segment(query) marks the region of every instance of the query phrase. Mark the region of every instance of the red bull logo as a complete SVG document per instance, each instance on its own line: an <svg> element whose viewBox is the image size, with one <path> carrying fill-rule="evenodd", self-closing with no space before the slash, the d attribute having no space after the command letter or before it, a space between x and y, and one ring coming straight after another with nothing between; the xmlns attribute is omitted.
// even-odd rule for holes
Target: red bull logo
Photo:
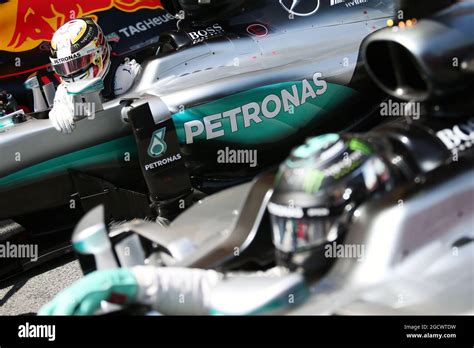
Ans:
<svg viewBox="0 0 474 348"><path fill-rule="evenodd" d="M66 22L72 19L87 16L98 18L95 14L114 8L126 12L134 12L141 9L155 9L162 8L161 0L42 0L10 0L0 4L0 50L15 52L27 51L36 47L45 41L50 41L55 31Z"/></svg>

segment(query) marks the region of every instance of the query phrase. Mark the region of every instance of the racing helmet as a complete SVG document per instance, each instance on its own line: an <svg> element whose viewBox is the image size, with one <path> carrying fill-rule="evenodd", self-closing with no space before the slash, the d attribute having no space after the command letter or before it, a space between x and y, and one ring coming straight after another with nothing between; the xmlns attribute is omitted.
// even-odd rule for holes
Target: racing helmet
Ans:
<svg viewBox="0 0 474 348"><path fill-rule="evenodd" d="M371 144L361 139L348 135L328 134L307 140L306 144L295 149L290 156L280 167L276 177L273 192L268 205L277 260L279 264L292 270L300 269L307 274L325 270L331 263L331 259L325 256L326 246L331 246L341 242L354 211L359 205L376 192L386 192L392 187L394 177L384 159L378 156Z"/></svg>
<svg viewBox="0 0 474 348"><path fill-rule="evenodd" d="M50 59L53 69L61 78L66 83L90 78L99 77L103 78L107 74L110 64L110 48L99 25L92 18L78 18L70 21L66 23L57 30L53 36L51 43L51 54Z"/></svg>

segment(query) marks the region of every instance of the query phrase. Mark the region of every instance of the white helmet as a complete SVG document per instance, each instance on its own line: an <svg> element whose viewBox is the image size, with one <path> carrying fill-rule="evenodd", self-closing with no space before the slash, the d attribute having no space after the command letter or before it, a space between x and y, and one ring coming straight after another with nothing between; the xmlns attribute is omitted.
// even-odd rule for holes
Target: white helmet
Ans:
<svg viewBox="0 0 474 348"><path fill-rule="evenodd" d="M51 43L51 54L50 59L54 70L61 78L66 83L95 77L99 77L103 78L107 73L110 65L110 48L99 25L92 18L81 18L72 20L66 23L57 30L53 36Z"/></svg>

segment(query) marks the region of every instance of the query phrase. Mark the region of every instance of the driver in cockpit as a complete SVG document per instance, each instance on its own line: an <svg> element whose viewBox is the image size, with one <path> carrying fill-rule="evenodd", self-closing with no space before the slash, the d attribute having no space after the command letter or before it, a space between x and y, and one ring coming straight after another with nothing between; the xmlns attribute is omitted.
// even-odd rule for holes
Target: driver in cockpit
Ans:
<svg viewBox="0 0 474 348"><path fill-rule="evenodd" d="M57 89L53 107L49 114L49 118L56 129L64 133L71 133L75 127L75 121L82 116L75 114L73 96L68 94L67 89L68 84L88 79L99 77L104 81L104 89L101 96L108 100L125 93L130 89L141 70L141 66L134 59L116 60L111 57L111 49L99 25L92 18L79 18L67 22L56 31L51 42L51 54L50 59L54 70L60 77L62 82Z"/></svg>

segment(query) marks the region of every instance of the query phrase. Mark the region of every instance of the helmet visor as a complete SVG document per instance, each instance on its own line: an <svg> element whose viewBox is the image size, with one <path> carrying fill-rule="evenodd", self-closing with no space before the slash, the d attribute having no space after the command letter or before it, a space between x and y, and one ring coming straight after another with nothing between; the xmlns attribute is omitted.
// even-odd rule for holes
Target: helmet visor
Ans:
<svg viewBox="0 0 474 348"><path fill-rule="evenodd" d="M90 67L92 63L94 58L94 54L90 54L86 55L69 60L55 59L51 59L52 63L52 67L57 74L63 77L67 77L73 75L77 73L85 70Z"/></svg>
<svg viewBox="0 0 474 348"><path fill-rule="evenodd" d="M306 217L302 218L291 218L278 216L271 214L272 231L273 235L273 241L276 248L284 252L289 253L304 251L324 244L331 241L330 233L334 224L335 218L330 216L314 218L310 218Z"/></svg>

